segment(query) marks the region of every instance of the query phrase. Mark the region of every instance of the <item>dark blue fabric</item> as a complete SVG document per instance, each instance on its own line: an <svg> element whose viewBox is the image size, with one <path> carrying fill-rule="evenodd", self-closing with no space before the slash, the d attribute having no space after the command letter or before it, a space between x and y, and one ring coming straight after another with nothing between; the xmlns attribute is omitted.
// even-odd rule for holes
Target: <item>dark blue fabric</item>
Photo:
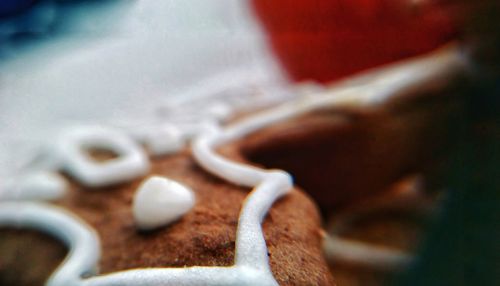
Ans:
<svg viewBox="0 0 500 286"><path fill-rule="evenodd" d="M71 37L74 31L78 29L74 24L75 17L81 19L86 12L91 16L95 11L99 10L108 9L120 4L130 2L122 0L0 0L0 62L7 59L17 57L21 53L37 47L57 38L66 37Z"/></svg>
<svg viewBox="0 0 500 286"><path fill-rule="evenodd" d="M30 8L35 1L36 3L36 0L1 0L0 3L0 18L9 17L22 12Z"/></svg>

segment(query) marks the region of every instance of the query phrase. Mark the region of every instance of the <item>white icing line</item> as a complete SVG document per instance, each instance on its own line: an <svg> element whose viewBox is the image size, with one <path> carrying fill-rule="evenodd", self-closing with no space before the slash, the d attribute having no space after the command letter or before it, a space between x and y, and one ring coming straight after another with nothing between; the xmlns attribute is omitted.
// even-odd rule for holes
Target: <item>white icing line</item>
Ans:
<svg viewBox="0 0 500 286"><path fill-rule="evenodd" d="M328 260L332 262L351 263L376 269L393 270L403 268L409 265L413 260L413 256L405 252L384 247L379 247L360 242L344 239L336 235L328 235L324 242L324 251Z"/></svg>
<svg viewBox="0 0 500 286"><path fill-rule="evenodd" d="M41 171L23 175L3 182L3 185L0 185L0 201L7 200L56 200L62 198L66 192L66 181L58 174L51 172L45 172Z"/></svg>
<svg viewBox="0 0 500 286"><path fill-rule="evenodd" d="M249 101L250 98L255 98L256 93L262 93L269 89L276 88L277 84L276 78L270 78L267 76L262 76L266 73L252 71L246 67L218 73L200 81L186 89L182 90L171 95L161 106L168 114L173 109L177 109L181 106L191 106L193 103L199 107L198 103L204 103L209 98L222 99L222 101L231 100L239 101L237 99L243 97L243 104L246 106L251 105L256 102ZM267 96L261 99L268 101L270 98L274 99L279 95L275 91L274 98ZM286 88L284 85L279 88ZM282 98L285 95L279 94ZM259 87L264 87L264 89L259 89ZM239 96L231 96L236 94Z"/></svg>
<svg viewBox="0 0 500 286"><path fill-rule="evenodd" d="M262 231L261 224L268 211L276 200L290 191L293 186L292 179L290 175L283 171L274 171L266 173L266 179L247 197L240 214L239 222L237 232L235 265L243 265L271 273L269 266L267 247Z"/></svg>
<svg viewBox="0 0 500 286"><path fill-rule="evenodd" d="M212 147L216 138L205 137L197 139L193 145L193 155L201 166L218 176L223 178L235 184L250 187L252 187L257 184L263 179L262 174L258 168L251 167L228 161L220 157L213 155Z"/></svg>
<svg viewBox="0 0 500 286"><path fill-rule="evenodd" d="M158 268L129 270L90 278L84 280L81 286L165 286L169 285L176 286L204 286L208 285L219 286L254 286L258 285L267 286L278 286L271 274L264 273L251 268L234 266L230 267L196 267L174 268Z"/></svg>
<svg viewBox="0 0 500 286"><path fill-rule="evenodd" d="M198 163L211 172L233 183L249 187L256 187L246 199L241 211L237 231L235 264L248 266L266 271L270 271L268 262L267 249L260 223L275 200L290 191L293 186L291 176L283 171L266 170L230 161L217 154L214 150L217 146L245 135L293 114L289 108L284 108L279 111L270 112L263 115L255 116L232 127L200 137L194 143L192 147L194 156Z"/></svg>
<svg viewBox="0 0 500 286"><path fill-rule="evenodd" d="M57 143L57 151L62 165L61 167L79 180L82 184L92 187L98 187L128 181L146 174L149 169L149 162L143 150L132 140L120 132L107 128L87 126L74 128L63 133ZM95 162L84 153L84 148L100 148L113 151L118 154L118 158L111 159L104 162Z"/></svg>
<svg viewBox="0 0 500 286"><path fill-rule="evenodd" d="M18 202L4 202L0 204L0 225L18 228L31 228L43 231L54 236L63 241L69 246L69 252L66 258L50 277L46 285L50 286L77 285L81 285L81 276L91 274L95 271L96 264L100 255L100 248L99 239L93 229L80 219L61 209L51 205L47 205L40 203Z"/></svg>
<svg viewBox="0 0 500 286"><path fill-rule="evenodd" d="M467 60L461 53L457 47L453 46L424 56L398 63L393 64L364 73L336 84L327 89L326 93L332 96L326 96L321 93L314 97L316 99L318 106L325 105L350 106L355 107L372 106L384 103L390 99L409 93L412 90L421 90L422 87L431 86L435 83L444 82L456 75L464 72L467 65Z"/></svg>
<svg viewBox="0 0 500 286"><path fill-rule="evenodd" d="M340 234L344 228L361 218L366 217L378 212L386 210L392 210L409 212L420 217L428 218L430 214L436 211L416 190L410 190L410 193L399 193L384 199L371 202L361 209L344 213L337 215L335 223L331 229L329 229L324 241L324 252L327 260L334 263L343 262L352 263L369 268L390 271L399 270L406 267L414 261L413 255L405 251L390 248L382 246L378 246L341 237Z"/></svg>

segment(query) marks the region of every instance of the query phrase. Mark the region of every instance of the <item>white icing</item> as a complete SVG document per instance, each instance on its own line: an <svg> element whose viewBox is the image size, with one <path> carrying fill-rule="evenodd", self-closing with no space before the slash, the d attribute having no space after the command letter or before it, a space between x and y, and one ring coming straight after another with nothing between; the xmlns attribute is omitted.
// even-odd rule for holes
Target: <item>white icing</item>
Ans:
<svg viewBox="0 0 500 286"><path fill-rule="evenodd" d="M134 197L132 209L136 225L141 229L148 230L167 225L179 219L193 207L195 203L195 196L191 189L173 180L164 177L154 176L149 178L144 182L140 186Z"/></svg>
<svg viewBox="0 0 500 286"><path fill-rule="evenodd" d="M324 242L324 251L328 260L335 263L345 263L361 265L374 269L393 270L403 268L407 266L413 261L413 257L409 254L403 251L392 249L385 247L380 247L342 238L336 235L328 235Z"/></svg>
<svg viewBox="0 0 500 286"><path fill-rule="evenodd" d="M460 73L466 68L466 60L457 48L455 47L420 57L415 59L393 64L372 70L336 83L324 91L316 94L311 94L306 97L316 102L317 108L326 107L353 107L357 108L364 107L375 107L399 96L411 94L411 91L420 90L437 85L448 82L447 80Z"/></svg>
<svg viewBox="0 0 500 286"><path fill-rule="evenodd" d="M181 150L197 135L207 130L217 128L218 124L211 118L199 118L197 114L194 118L187 118L183 115L182 118L177 118L175 123L171 122L158 124L153 123L148 125L144 125L129 127L122 127L125 133L130 135L134 139L144 145L153 156L158 156L167 155L179 152Z"/></svg>
<svg viewBox="0 0 500 286"><path fill-rule="evenodd" d="M218 121L223 122L230 118L232 116L233 112L233 111L232 107L228 104L221 101L222 102L216 102L209 106L208 107L206 111L208 116L213 118L217 120Z"/></svg>
<svg viewBox="0 0 500 286"><path fill-rule="evenodd" d="M437 60L433 57L426 57L413 62L381 68L375 76L372 73L368 80L362 75L350 83L346 82L331 88L320 96L309 95L300 100L257 115L227 128L221 129L216 126L217 119L207 125L199 125L193 133L203 132L194 141L192 147L193 154L198 163L208 171L232 183L253 188L243 204L238 223L235 250L235 262L233 266L225 267L200 267L135 269L86 278L81 278L82 274L94 267L99 258L97 240L85 224L61 212L42 205L22 203L0 208L0 225L10 225L40 229L52 233L70 245L71 251L69 256L52 276L49 282L49 286L84 285L88 286L167 285L277 285L270 268L266 244L261 226L262 221L272 204L292 188L292 179L286 172L278 170L266 170L228 160L215 152L216 147L241 137L279 121L320 108L371 105L379 103L412 87L417 87L439 76L450 75L462 62L456 50L444 54ZM68 133L59 141L60 153L64 169L72 174L84 184L94 186L124 181L143 175L147 170L148 165L144 155L136 145L120 132L98 129L77 129ZM82 148L93 147L111 149L120 155L119 159L100 165L90 161L82 153ZM356 87L353 83L368 81L360 87ZM217 111L211 115L216 117L224 112ZM26 209L19 215L18 208ZM179 127L184 135L183 128Z"/></svg>
<svg viewBox="0 0 500 286"><path fill-rule="evenodd" d="M293 185L290 175L283 171L277 170L265 170L234 162L220 156L213 149L219 145L252 132L256 129L271 123L284 114L277 115L270 111L265 117L257 116L226 129L213 129L197 138L193 145L193 153L198 162L209 171L229 181L254 188L246 199L241 211L238 225L235 252L236 252L234 265L229 267L197 267L129 270L95 277L84 280L84 285L149 285L153 286L160 285L278 285L273 276L269 264L267 248L261 226L263 220L268 210L277 199L290 191Z"/></svg>
<svg viewBox="0 0 500 286"><path fill-rule="evenodd" d="M258 285L267 286L278 286L271 273L267 273L243 266L219 267L207 267L193 266L195 267L173 268L155 268L130 270L99 276L89 278L82 281L81 285L86 286L164 286L172 285L179 286L203 286L207 285L220 286L254 286ZM59 285L49 285L53 286Z"/></svg>
<svg viewBox="0 0 500 286"><path fill-rule="evenodd" d="M390 197L375 201L370 202L370 204L358 210L340 214L336 216L335 224L329 230L324 242L324 251L326 259L335 263L341 262L354 263L369 268L387 271L398 270L408 266L414 259L413 255L404 251L386 247L350 240L341 236L342 231L357 220L372 216L373 214L381 211L392 210L412 213L424 218L435 211L432 205L423 199L421 194L414 188L402 193L397 193Z"/></svg>
<svg viewBox="0 0 500 286"><path fill-rule="evenodd" d="M0 201L5 200L56 200L64 196L66 192L66 181L59 175L52 172L37 172L28 174L5 181L0 187Z"/></svg>
<svg viewBox="0 0 500 286"><path fill-rule="evenodd" d="M215 74L190 86L189 88L173 94L170 98L160 105L157 111L164 119L169 120L183 115L188 117L199 116L204 118L215 115L221 121L223 121L232 114L234 110L254 110L259 107L266 106L281 102L295 96L288 89L288 85L278 83L277 80L264 75L264 77L262 72L256 72L248 69L248 67L244 67Z"/></svg>
<svg viewBox="0 0 500 286"><path fill-rule="evenodd" d="M40 203L18 202L2 202L0 205L0 225L18 228L32 228L46 232L65 242L69 248L69 252L66 258L50 277L46 284L48 286L81 285L81 276L94 274L96 269L96 264L100 256L100 245L98 237L94 230L83 221L63 209L51 205Z"/></svg>
<svg viewBox="0 0 500 286"><path fill-rule="evenodd" d="M133 138L145 145L146 148L150 151L153 156L165 155L175 153L184 148L186 144L186 137L183 131L179 127L172 124L165 123L160 125L144 127L134 130L130 130L129 133Z"/></svg>
<svg viewBox="0 0 500 286"><path fill-rule="evenodd" d="M57 142L57 150L63 169L79 180L82 184L92 187L97 187L129 181L133 179L145 175L149 169L149 162L143 150L133 141L122 133L108 128L86 126L74 128L63 133ZM116 153L119 157L102 162L96 162L84 153L84 149L95 148L109 150Z"/></svg>

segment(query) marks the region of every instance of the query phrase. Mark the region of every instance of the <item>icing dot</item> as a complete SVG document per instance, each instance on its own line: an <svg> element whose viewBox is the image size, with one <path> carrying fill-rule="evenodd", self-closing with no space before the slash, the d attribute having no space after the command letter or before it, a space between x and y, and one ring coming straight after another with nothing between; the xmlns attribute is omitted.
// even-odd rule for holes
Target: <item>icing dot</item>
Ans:
<svg viewBox="0 0 500 286"><path fill-rule="evenodd" d="M133 202L133 216L139 229L148 230L167 225L180 218L194 206L195 202L195 196L191 189L173 180L157 176L153 176L142 183L135 195Z"/></svg>
<svg viewBox="0 0 500 286"><path fill-rule="evenodd" d="M180 150L185 147L185 142L184 137L180 130L170 125L164 125L159 127L152 130L144 135L143 141L146 146L153 155L164 155L174 153Z"/></svg>

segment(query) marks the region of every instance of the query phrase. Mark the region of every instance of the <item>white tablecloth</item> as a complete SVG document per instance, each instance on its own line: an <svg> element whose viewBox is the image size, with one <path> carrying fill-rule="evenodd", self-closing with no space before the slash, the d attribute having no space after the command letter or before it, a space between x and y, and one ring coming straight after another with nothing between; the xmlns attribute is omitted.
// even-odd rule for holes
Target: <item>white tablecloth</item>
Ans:
<svg viewBox="0 0 500 286"><path fill-rule="evenodd" d="M0 176L15 172L16 166L22 164L24 158L41 145L50 143L55 133L63 126L82 123L103 122L113 117L132 118L146 112L160 100L190 96L205 96L210 94L194 94L215 76L223 84L233 81L235 85L244 78L259 83L281 82L282 78L266 47L261 31L245 1L211 1L195 0L173 1L142 0L138 1L125 1L118 5L104 9L80 9L72 14L73 19L65 25L57 37L46 36L21 53L15 53L0 66Z"/></svg>

